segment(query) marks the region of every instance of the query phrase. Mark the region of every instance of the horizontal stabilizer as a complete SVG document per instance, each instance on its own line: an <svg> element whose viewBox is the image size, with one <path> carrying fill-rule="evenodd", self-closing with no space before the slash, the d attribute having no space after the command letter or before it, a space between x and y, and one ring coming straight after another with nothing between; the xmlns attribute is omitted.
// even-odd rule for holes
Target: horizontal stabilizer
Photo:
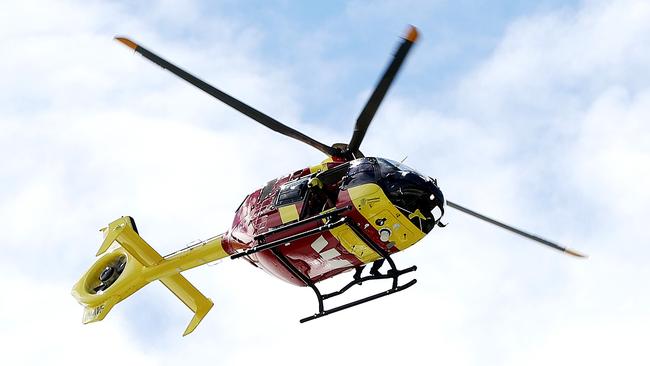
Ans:
<svg viewBox="0 0 650 366"><path fill-rule="evenodd" d="M180 273L166 278L161 279L161 282L172 292L191 310L196 314L194 316L188 325L183 335L184 336L192 332L213 306L213 302L207 298L197 289L183 276Z"/></svg>

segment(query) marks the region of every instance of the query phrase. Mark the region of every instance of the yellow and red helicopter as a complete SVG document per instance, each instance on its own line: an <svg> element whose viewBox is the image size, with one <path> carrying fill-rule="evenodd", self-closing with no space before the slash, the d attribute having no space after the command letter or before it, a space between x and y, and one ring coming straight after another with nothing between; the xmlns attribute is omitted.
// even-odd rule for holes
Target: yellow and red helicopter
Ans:
<svg viewBox="0 0 650 366"><path fill-rule="evenodd" d="M310 287L318 299L318 312L299 321L311 320L404 290L416 283L415 279L399 284L399 276L416 270L416 266L398 269L391 255L408 248L422 239L435 227L444 227L441 221L446 205L550 247L579 257L583 254L487 217L444 198L436 180L399 162L377 157L365 157L360 150L360 145L379 106L418 35L417 28L410 26L393 57L359 116L349 143L328 146L280 122L210 85L127 38L115 38L146 58L270 129L305 143L326 154L328 158L317 165L301 169L272 180L246 197L237 210L231 228L224 233L163 257L140 237L134 219L128 216L117 219L102 229L104 240L97 253L98 259L73 287L72 294L85 308L83 318L84 323L102 320L113 306L152 281L159 280L195 313L183 335L192 332L214 304L192 285L180 272L227 257L234 259L240 258L291 284ZM385 291L331 308L325 308L324 301L344 293L355 285L371 280L386 280L390 284ZM323 294L316 285L321 281L354 269L352 280L338 291ZM384 274L379 271L385 261L390 267ZM363 268L372 262L368 275L363 275Z"/></svg>

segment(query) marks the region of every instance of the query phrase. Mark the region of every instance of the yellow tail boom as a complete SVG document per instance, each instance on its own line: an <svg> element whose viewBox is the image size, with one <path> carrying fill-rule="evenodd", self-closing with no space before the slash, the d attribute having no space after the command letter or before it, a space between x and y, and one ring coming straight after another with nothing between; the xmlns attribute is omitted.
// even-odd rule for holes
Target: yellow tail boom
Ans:
<svg viewBox="0 0 650 366"><path fill-rule="evenodd" d="M213 302L192 285L180 272L204 264L229 256L222 247L222 234L167 256L163 257L141 238L131 217L126 216L114 221L102 230L105 239L96 255L98 259L72 288L72 294L84 307L83 324L101 321L114 306L152 281L159 280L183 302L195 314L183 334L184 336L192 332L213 306Z"/></svg>

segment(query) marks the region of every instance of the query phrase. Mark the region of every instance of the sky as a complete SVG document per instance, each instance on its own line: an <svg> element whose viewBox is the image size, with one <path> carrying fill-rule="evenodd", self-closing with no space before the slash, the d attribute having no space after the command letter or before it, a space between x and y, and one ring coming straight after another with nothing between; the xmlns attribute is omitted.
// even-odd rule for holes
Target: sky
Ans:
<svg viewBox="0 0 650 366"><path fill-rule="evenodd" d="M640 0L529 1L496 3L488 1L355 1L326 3L150 0L134 3L121 1L34 0L4 4L0 17L0 228L3 236L0 257L0 340L3 364L114 364L122 360L147 366L195 363L289 365L373 364L518 365L649 365L646 340L650 338L650 250L646 219L650 216L650 73L650 3ZM69 293L73 284L88 269L102 240L98 229L124 214L134 216L143 239L163 254L227 230L241 199L270 179L323 160L321 152L260 127L111 39L123 34L283 122L325 143L348 142L356 117L408 24L415 24L422 33L375 118L362 146L364 154L401 160L436 179L448 199L591 255L579 261L449 209L445 216L446 228L436 228L418 244L393 258L402 267L417 265L417 284L406 291L310 323L298 324L298 319L316 312L316 301L311 291L284 283L243 262L228 260L186 272L186 277L216 304L194 333L180 337L192 313L159 283L152 283L115 307L103 322L81 325L82 308ZM335 278L321 284L330 290L342 282ZM382 289L363 285L358 296Z"/></svg>

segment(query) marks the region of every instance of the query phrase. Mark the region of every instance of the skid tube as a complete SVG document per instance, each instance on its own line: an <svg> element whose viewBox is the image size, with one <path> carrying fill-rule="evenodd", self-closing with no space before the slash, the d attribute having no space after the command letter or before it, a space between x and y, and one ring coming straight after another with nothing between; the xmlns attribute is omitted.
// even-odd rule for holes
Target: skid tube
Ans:
<svg viewBox="0 0 650 366"><path fill-rule="evenodd" d="M362 241L388 262L391 268L384 274L375 274L355 279L344 286L340 290L325 294L321 294L318 288L308 277L303 275L284 258L279 251L274 251L274 253L285 267L295 274L298 273L301 280L314 291L317 298L319 311L316 314L300 319L300 323L302 323L323 317L385 296L390 295L408 288L415 284L418 280L414 279L403 285L398 285L398 278L402 275L417 270L417 266L412 266L402 270L398 270L389 253L381 248L366 236L364 232L355 225L347 216L342 219L344 225L348 226ZM379 280L382 279L392 279L392 285L390 289L335 307L330 309L324 309L324 300L337 296L342 294L355 285L371 280Z"/></svg>
<svg viewBox="0 0 650 366"><path fill-rule="evenodd" d="M257 238L262 244L242 252L232 255L231 259L237 258L269 250L289 272L313 290L317 298L318 304L318 312L312 315L299 320L302 323L329 315L333 313L359 305L406 289L418 282L415 278L403 285L398 285L399 276L417 270L415 265L399 271L389 253L383 249L366 236L364 232L355 225L349 217L341 217L338 215L351 209L347 206L319 215L318 219L327 219L328 223L307 231L274 241L268 243L264 242L268 235L299 226L314 219L304 220L281 227L263 234ZM298 239L312 236L323 231L344 225L348 227L369 247L389 263L390 267L386 274L374 274L355 279L337 291L329 293L323 295L313 281L301 272L279 251L278 247L294 241ZM380 280L382 279L392 279L392 285L390 289L372 295L329 309L325 309L324 300L340 295L355 285L371 280Z"/></svg>
<svg viewBox="0 0 650 366"><path fill-rule="evenodd" d="M353 307L385 296L390 295L408 288L415 284L417 280L413 279L405 284L400 286L392 287L391 289L357 300L329 309L321 311L313 315L300 319L300 323L303 323L329 315L333 313ZM384 278L390 278L390 275L380 275L378 276L367 276L351 282L342 289L333 293L322 295L318 292L315 292L319 299L319 303L326 299L336 296L344 292L355 284L365 282L363 281ZM398 276L407 272L415 271L417 267L413 266L399 272Z"/></svg>

